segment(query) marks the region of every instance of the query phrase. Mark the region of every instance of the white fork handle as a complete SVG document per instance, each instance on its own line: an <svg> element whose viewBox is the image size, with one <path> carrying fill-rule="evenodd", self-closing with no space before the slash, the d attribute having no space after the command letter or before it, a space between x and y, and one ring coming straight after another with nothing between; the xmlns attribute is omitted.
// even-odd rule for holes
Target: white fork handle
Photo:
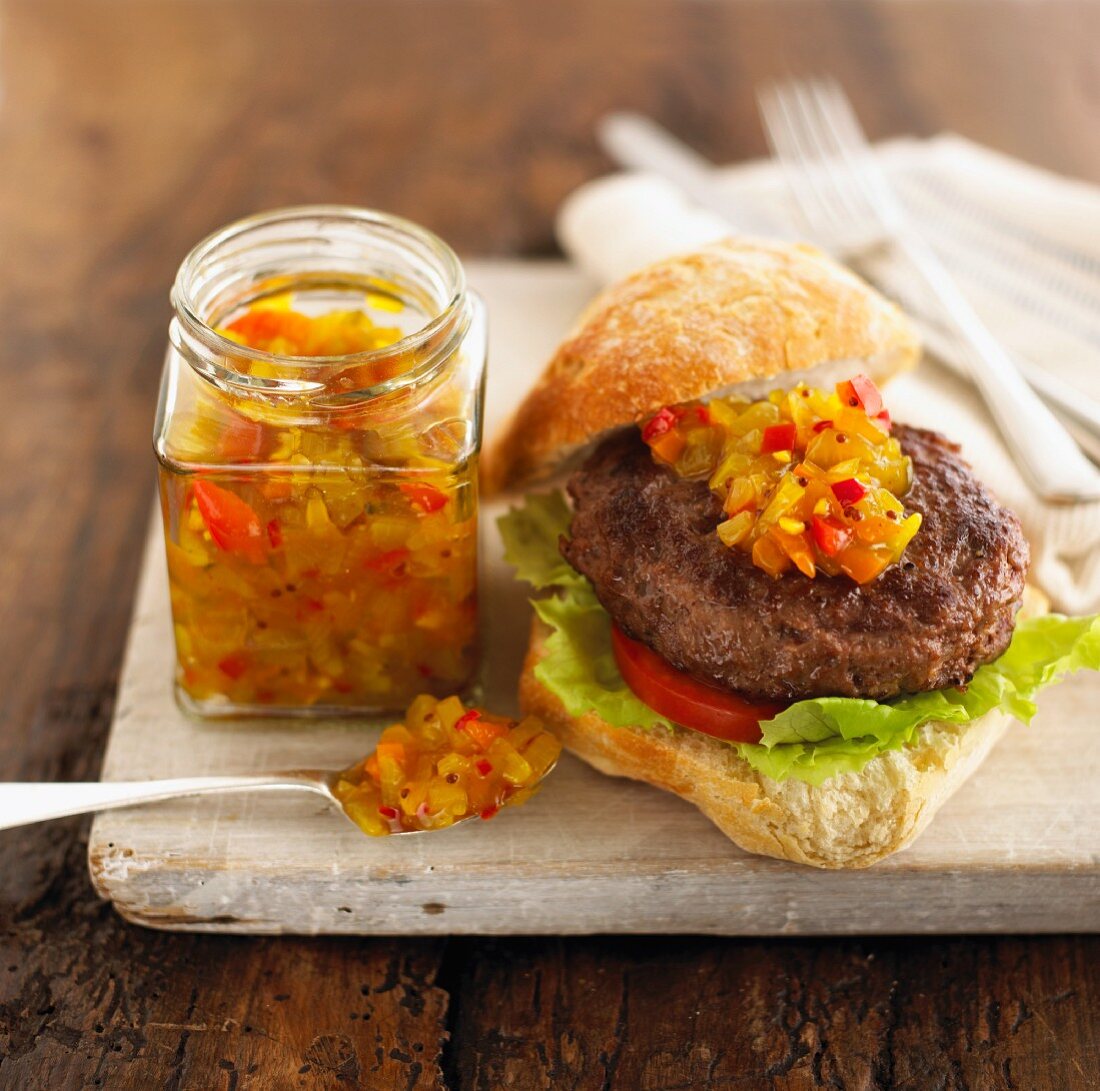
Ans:
<svg viewBox="0 0 1100 1091"><path fill-rule="evenodd" d="M1100 499L1100 474L1064 427L1030 387L1013 361L958 289L952 276L924 241L906 232L895 237L896 251L904 256L933 292L965 347L972 379L979 388L1011 452L1037 493L1050 502L1064 503Z"/></svg>
<svg viewBox="0 0 1100 1091"><path fill-rule="evenodd" d="M308 790L327 795L325 787L307 777L297 777L292 774L269 775L214 776L128 782L0 783L0 830L45 820L197 795L263 789L289 789Z"/></svg>
<svg viewBox="0 0 1100 1091"><path fill-rule="evenodd" d="M718 213L733 230L777 237L788 237L785 226L759 209L746 207L744 203L731 200L718 183L718 172L710 162L649 117L628 111L606 114L597 124L597 138L611 158L631 170L646 172L663 178L703 208Z"/></svg>
<svg viewBox="0 0 1100 1091"><path fill-rule="evenodd" d="M1061 416L1085 451L1095 460L1100 457L1100 402L1077 389L1069 383L1031 363L1020 362L1020 371L1029 384L1053 410Z"/></svg>

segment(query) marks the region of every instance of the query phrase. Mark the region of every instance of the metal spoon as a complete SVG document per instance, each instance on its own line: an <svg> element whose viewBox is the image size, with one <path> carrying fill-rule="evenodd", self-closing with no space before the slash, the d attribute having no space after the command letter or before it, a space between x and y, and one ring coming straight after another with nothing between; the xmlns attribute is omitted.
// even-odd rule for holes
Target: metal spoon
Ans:
<svg viewBox="0 0 1100 1091"><path fill-rule="evenodd" d="M125 782L94 782L0 783L0 830L47 820L193 796L259 790L293 790L310 792L322 796L359 829L334 793L334 788L343 770L303 769L265 774L197 777ZM440 831L434 830L395 830L391 836ZM447 829L478 816L471 814L442 829ZM536 783L540 783L555 768L553 763Z"/></svg>

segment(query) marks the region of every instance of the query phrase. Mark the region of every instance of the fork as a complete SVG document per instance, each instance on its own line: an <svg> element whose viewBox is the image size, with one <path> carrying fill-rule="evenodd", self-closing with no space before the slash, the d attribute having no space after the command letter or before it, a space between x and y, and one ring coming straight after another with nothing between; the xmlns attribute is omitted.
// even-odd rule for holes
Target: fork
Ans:
<svg viewBox="0 0 1100 1091"><path fill-rule="evenodd" d="M982 395L1014 459L1041 498L1058 504L1100 499L1100 474L1063 426L1027 384L1018 367L964 297L947 268L911 226L877 162L846 95L833 79L790 80L758 91L760 112L772 151L782 165L796 203L812 235L828 250L856 259L883 248L907 264L935 300L959 342L974 383Z"/></svg>

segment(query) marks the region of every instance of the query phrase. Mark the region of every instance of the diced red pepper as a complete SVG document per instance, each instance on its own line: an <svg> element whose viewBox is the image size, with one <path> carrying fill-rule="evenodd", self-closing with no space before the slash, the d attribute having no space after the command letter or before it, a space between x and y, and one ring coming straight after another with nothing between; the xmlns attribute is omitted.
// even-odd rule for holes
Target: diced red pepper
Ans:
<svg viewBox="0 0 1100 1091"><path fill-rule="evenodd" d="M866 495L867 488L854 478L848 478L832 485L832 491L839 501L846 506L856 503Z"/></svg>
<svg viewBox="0 0 1100 1091"><path fill-rule="evenodd" d="M812 430L815 434L820 433L827 429L834 427L834 422L831 420L822 420L817 422L813 425Z"/></svg>
<svg viewBox="0 0 1100 1091"><path fill-rule="evenodd" d="M873 381L865 375L860 374L848 381L838 384L837 392L842 402L854 407L862 407L869 417L874 417L884 409L881 394Z"/></svg>
<svg viewBox="0 0 1100 1091"><path fill-rule="evenodd" d="M387 805L380 805L377 812L383 817L389 820L395 820L398 816L397 810L391 806Z"/></svg>
<svg viewBox="0 0 1100 1091"><path fill-rule="evenodd" d="M813 515L812 530L815 541L818 547L825 556L834 557L850 543L853 531L834 519Z"/></svg>
<svg viewBox="0 0 1100 1091"><path fill-rule="evenodd" d="M366 560L363 565L368 569L381 572L393 570L410 556L410 551L406 548L398 548L377 555Z"/></svg>
<svg viewBox="0 0 1100 1091"><path fill-rule="evenodd" d="M797 429L794 422L785 422L769 426L764 429L761 449L763 454L782 451L792 451L796 440Z"/></svg>
<svg viewBox="0 0 1100 1091"><path fill-rule="evenodd" d="M220 435L218 445L221 455L228 460L234 462L248 462L257 460L262 452L265 436L265 429L260 423L245 417L235 417L227 422Z"/></svg>
<svg viewBox="0 0 1100 1091"><path fill-rule="evenodd" d="M700 423L704 425L709 425L712 423L712 419L710 411L708 407L704 405L695 406L695 414Z"/></svg>
<svg viewBox="0 0 1100 1091"><path fill-rule="evenodd" d="M487 776L492 772L493 768L492 764L488 760L482 759L476 763L475 768L479 775L483 777Z"/></svg>
<svg viewBox="0 0 1100 1091"><path fill-rule="evenodd" d="M204 480L197 480L192 487L197 507L214 542L223 550L241 553L254 563L264 563L264 530L259 517L253 508L233 492Z"/></svg>
<svg viewBox="0 0 1100 1091"><path fill-rule="evenodd" d="M481 714L478 709L471 709L466 712L455 722L455 731L463 731L467 729L468 725L479 719Z"/></svg>
<svg viewBox="0 0 1100 1091"><path fill-rule="evenodd" d="M496 805L492 805L487 807L480 812L480 817L485 820L491 819L493 817L499 812L500 807Z"/></svg>
<svg viewBox="0 0 1100 1091"><path fill-rule="evenodd" d="M259 308L248 311L229 324L226 328L244 339L249 346L263 350L277 338L283 338L291 343L299 352L310 332L311 324L309 317L294 311Z"/></svg>
<svg viewBox="0 0 1100 1091"><path fill-rule="evenodd" d="M443 508L448 501L447 493L431 485L415 483L402 483L399 487L412 504L426 514L431 514Z"/></svg>
<svg viewBox="0 0 1100 1091"><path fill-rule="evenodd" d="M666 406L657 412L642 428L642 437L644 442L650 444L659 437L668 433L678 424L681 414L673 408Z"/></svg>
<svg viewBox="0 0 1100 1091"><path fill-rule="evenodd" d="M282 536L280 524L277 519L271 519L267 525L267 535L272 547L278 549L282 544Z"/></svg>
<svg viewBox="0 0 1100 1091"><path fill-rule="evenodd" d="M248 667L248 660L244 653L234 652L221 659L218 663L218 667L221 671L232 679L236 680L243 676Z"/></svg>

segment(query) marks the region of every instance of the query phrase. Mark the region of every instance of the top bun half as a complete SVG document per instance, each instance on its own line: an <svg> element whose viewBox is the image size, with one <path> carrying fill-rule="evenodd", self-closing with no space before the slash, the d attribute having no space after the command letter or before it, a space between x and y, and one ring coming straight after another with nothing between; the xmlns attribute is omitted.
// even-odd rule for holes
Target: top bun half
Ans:
<svg viewBox="0 0 1100 1091"><path fill-rule="evenodd" d="M858 277L811 246L730 238L686 255L658 262L607 288L591 302L512 418L490 442L483 459L482 482L487 493L528 485L569 466L610 431L645 418L663 406L733 392L750 398L804 381L824 386L862 370L880 383L916 364L920 344L902 312Z"/></svg>

